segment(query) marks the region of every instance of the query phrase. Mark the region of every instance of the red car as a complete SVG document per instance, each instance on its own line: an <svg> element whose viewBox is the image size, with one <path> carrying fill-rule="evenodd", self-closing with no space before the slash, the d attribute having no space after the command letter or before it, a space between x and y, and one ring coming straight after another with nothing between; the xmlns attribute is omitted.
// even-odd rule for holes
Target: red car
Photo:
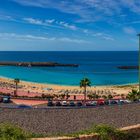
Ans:
<svg viewBox="0 0 140 140"><path fill-rule="evenodd" d="M97 105L104 105L105 104L103 99L99 99L98 101L97 99Z"/></svg>

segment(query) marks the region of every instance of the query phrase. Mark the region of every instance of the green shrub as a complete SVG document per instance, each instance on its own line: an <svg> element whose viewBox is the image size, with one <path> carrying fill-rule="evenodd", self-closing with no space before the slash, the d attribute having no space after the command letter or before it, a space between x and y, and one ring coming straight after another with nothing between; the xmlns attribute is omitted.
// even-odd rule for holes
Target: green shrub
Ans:
<svg viewBox="0 0 140 140"><path fill-rule="evenodd" d="M0 140L27 140L27 136L28 137L26 133L20 128L19 127L8 124L0 124Z"/></svg>
<svg viewBox="0 0 140 140"><path fill-rule="evenodd" d="M138 134L133 133L129 132L127 132L117 131L116 136L117 140L138 140L139 137Z"/></svg>
<svg viewBox="0 0 140 140"><path fill-rule="evenodd" d="M101 139L102 140L111 140L116 134L116 129L113 127L106 125L99 125L95 126L93 130L94 132L99 134Z"/></svg>
<svg viewBox="0 0 140 140"><path fill-rule="evenodd" d="M80 136L78 135L88 134L86 135L95 133L99 134L100 138L100 140L136 140L138 139L138 135L128 132L123 132L113 127L106 125L100 125L94 126L89 129L80 131L81 132L77 132L70 134L66 134L56 133L48 135L38 134L28 133L28 134L25 132L20 128L16 126L14 126L10 124L0 124L0 140L29 140L29 138L47 137L63 136L78 137Z"/></svg>
<svg viewBox="0 0 140 140"><path fill-rule="evenodd" d="M106 125L98 125L94 127L93 130L94 132L99 134L100 135L100 139L103 140L137 140L138 136L135 134L129 132L128 134L128 132L124 132L116 129L113 127Z"/></svg>

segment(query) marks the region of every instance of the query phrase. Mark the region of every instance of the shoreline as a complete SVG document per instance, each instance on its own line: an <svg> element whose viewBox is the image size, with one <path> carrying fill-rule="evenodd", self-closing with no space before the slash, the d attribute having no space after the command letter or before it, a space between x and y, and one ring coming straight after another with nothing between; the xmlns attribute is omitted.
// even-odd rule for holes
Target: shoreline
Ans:
<svg viewBox="0 0 140 140"><path fill-rule="evenodd" d="M29 83L37 85L37 84L40 85L50 86L55 87L59 87L57 86L62 87L67 87L71 88L74 87L75 88L79 88L79 86L77 85L61 85L57 84L45 83L36 82L30 81L20 80L20 82L25 83ZM110 85L112 84L108 85L93 85L90 87L116 87L120 86L118 87L129 86L136 86L140 84L138 83L128 83L124 84L120 84ZM0 79L6 80L10 81L15 79L14 78L10 78L2 76L0 76Z"/></svg>

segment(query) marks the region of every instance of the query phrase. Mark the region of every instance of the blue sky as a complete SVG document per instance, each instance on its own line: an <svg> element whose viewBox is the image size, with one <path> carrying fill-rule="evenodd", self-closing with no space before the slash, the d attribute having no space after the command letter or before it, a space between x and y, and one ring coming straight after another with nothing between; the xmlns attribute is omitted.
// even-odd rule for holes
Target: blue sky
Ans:
<svg viewBox="0 0 140 140"><path fill-rule="evenodd" d="M112 51L127 50L138 50L138 39L136 34L140 32L140 0L0 0L0 50L4 51L9 50L16 51L14 50L23 51L87 51L101 51L108 50Z"/></svg>

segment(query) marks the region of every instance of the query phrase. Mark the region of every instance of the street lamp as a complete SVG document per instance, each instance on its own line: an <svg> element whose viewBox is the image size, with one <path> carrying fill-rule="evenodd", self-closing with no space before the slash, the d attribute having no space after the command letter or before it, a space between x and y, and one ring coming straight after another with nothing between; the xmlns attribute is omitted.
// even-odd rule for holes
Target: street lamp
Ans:
<svg viewBox="0 0 140 140"><path fill-rule="evenodd" d="M139 57L138 61L139 69L139 74L138 72L139 76L139 93L140 91L140 33L138 34L139 40Z"/></svg>

